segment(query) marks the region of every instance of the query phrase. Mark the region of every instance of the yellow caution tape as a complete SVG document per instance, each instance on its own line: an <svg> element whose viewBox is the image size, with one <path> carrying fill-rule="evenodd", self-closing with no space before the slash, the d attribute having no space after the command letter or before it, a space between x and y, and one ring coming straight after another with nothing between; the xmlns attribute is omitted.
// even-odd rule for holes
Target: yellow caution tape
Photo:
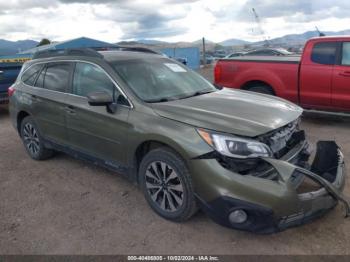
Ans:
<svg viewBox="0 0 350 262"><path fill-rule="evenodd" d="M9 59L5 58L7 59L0 59L0 63L23 63L27 61L31 60L31 58L7 58Z"/></svg>

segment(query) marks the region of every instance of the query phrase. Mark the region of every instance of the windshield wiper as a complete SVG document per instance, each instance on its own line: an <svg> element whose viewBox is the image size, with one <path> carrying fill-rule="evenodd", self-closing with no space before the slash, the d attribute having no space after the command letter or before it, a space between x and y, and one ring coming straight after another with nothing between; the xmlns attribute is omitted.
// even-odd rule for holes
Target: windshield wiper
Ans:
<svg viewBox="0 0 350 262"><path fill-rule="evenodd" d="M162 98L158 99L147 100L144 102L151 103L166 102L168 102L174 100L174 99L165 98Z"/></svg>
<svg viewBox="0 0 350 262"><path fill-rule="evenodd" d="M184 99L196 96L198 96L214 92L217 90L204 90L202 91L197 91L192 94L182 97L179 99Z"/></svg>
<svg viewBox="0 0 350 262"><path fill-rule="evenodd" d="M155 103L166 102L177 100L184 99L188 98L205 94L214 92L217 90L204 90L202 91L196 91L196 92L189 95L181 96L177 96L165 98L154 99L146 100L145 102L151 103Z"/></svg>

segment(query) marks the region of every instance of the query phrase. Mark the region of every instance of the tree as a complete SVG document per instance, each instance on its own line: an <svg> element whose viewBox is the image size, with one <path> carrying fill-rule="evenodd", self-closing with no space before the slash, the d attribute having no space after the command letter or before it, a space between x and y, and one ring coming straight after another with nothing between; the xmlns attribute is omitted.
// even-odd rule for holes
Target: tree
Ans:
<svg viewBox="0 0 350 262"><path fill-rule="evenodd" d="M37 46L37 47L40 46L51 44L51 41L48 39L45 38L41 40Z"/></svg>

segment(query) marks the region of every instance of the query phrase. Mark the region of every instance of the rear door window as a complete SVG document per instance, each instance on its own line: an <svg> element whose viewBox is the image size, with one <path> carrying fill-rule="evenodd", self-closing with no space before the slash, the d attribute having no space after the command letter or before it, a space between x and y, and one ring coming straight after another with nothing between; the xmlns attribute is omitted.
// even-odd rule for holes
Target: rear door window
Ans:
<svg viewBox="0 0 350 262"><path fill-rule="evenodd" d="M350 42L345 42L343 43L342 52L342 60L341 64L344 65L350 66Z"/></svg>
<svg viewBox="0 0 350 262"><path fill-rule="evenodd" d="M338 43L336 42L319 42L321 43L316 43L313 48L311 56L311 60L315 63L327 65L334 65L336 62L336 56Z"/></svg>
<svg viewBox="0 0 350 262"><path fill-rule="evenodd" d="M46 89L59 92L66 92L69 84L70 73L71 71L71 63L65 62L61 62L59 63L49 63L46 68L43 80L43 87ZM38 82L39 85L41 80L40 76L37 82Z"/></svg>
<svg viewBox="0 0 350 262"><path fill-rule="evenodd" d="M33 86L38 75L42 67L41 63L36 65L33 65L28 68L29 69L25 71L21 78L23 82L24 83L30 86Z"/></svg>

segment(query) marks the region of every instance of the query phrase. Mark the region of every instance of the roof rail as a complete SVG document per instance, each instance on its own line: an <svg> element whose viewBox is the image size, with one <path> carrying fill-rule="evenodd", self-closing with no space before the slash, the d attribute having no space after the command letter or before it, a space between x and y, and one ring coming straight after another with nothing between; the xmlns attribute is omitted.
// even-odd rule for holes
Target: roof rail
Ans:
<svg viewBox="0 0 350 262"><path fill-rule="evenodd" d="M147 48L141 47L132 47L122 46L118 46L117 50L118 49L122 51L127 51L142 52L146 53L159 54L159 53L153 50Z"/></svg>
<svg viewBox="0 0 350 262"><path fill-rule="evenodd" d="M71 48L73 49L53 50L49 50L39 51L35 53L34 54L32 59L46 58L64 56L85 56L92 57L103 58L103 55L102 55L93 49L89 48L74 48L76 49Z"/></svg>
<svg viewBox="0 0 350 262"><path fill-rule="evenodd" d="M111 51L115 50L120 51L125 51L140 52L156 54L160 54L159 53L153 50L146 48L142 47L138 47L120 46L115 46L115 47L97 48L95 49L98 51Z"/></svg>

